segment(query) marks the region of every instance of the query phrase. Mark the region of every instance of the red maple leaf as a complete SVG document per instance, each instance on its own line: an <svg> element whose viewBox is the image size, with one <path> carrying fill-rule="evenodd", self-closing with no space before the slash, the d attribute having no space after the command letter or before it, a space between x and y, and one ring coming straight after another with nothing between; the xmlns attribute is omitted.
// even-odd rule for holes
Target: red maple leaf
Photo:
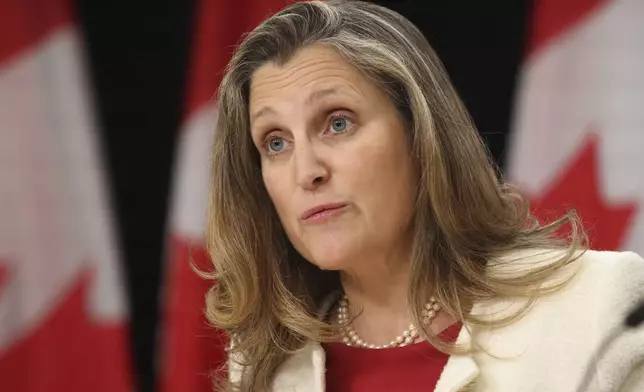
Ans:
<svg viewBox="0 0 644 392"><path fill-rule="evenodd" d="M607 200L601 193L599 178L600 174L598 160L598 138L594 136L587 139L581 148L563 169L560 176L550 184L549 188L541 197L532 199L533 213L542 221L550 222L563 215L572 208L576 210L582 221L589 237L590 244L593 249L609 250L616 250L620 248L637 209L635 203L616 205Z"/></svg>
<svg viewBox="0 0 644 392"><path fill-rule="evenodd" d="M47 392L57 391L74 392L97 391L102 392L123 392L133 390L129 372L129 355L126 348L126 329L123 324L101 325L94 322L87 313L88 302L86 297L91 280L91 273L82 273L73 284L68 292L63 294L50 314L37 325L28 335L17 342L0 355L0 383L2 391Z"/></svg>

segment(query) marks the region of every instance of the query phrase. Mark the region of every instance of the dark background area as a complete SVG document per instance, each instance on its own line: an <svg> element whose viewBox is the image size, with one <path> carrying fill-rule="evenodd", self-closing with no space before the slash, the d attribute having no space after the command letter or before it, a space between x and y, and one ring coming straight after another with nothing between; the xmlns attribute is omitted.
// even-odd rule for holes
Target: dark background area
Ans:
<svg viewBox="0 0 644 392"><path fill-rule="evenodd" d="M78 16L84 35L99 122L116 211L131 311L131 332L138 391L153 391L155 381L155 352L163 258L165 227L175 143L183 115L184 81L186 77L196 0L168 1L101 1L75 0ZM528 0L499 0L492 2L469 0L408 0L404 1L374 1L404 14L423 31L442 59L455 85L495 158L503 166L504 152L511 118L517 73L523 56L530 5Z"/></svg>

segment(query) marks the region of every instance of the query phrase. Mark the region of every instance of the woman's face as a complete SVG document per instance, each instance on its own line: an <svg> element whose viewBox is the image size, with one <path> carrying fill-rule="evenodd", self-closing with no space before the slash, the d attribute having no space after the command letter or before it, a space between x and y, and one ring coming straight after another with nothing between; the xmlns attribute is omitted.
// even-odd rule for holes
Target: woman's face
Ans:
<svg viewBox="0 0 644 392"><path fill-rule="evenodd" d="M319 45L312 45L301 50L287 63L280 67L271 62L263 65L252 76L250 91L250 116L252 137L261 157L263 181L290 241L302 256L323 270L351 270L356 264L390 256L400 256L410 242L410 227L413 213L415 177L401 117L387 95L332 49Z"/></svg>

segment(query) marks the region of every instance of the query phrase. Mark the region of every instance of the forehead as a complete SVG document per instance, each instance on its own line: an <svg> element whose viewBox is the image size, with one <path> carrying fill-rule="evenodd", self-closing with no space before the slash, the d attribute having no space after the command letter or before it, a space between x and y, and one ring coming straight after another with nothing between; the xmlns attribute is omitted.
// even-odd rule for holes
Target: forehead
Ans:
<svg viewBox="0 0 644 392"><path fill-rule="evenodd" d="M340 93L351 94L359 96L371 93L375 86L363 76L361 72L334 50L322 45L311 45L300 50L286 63L280 66L273 62L268 62L256 70L252 76L250 87L250 102L251 110L255 107L281 98L294 99L315 90L328 88L331 86Z"/></svg>

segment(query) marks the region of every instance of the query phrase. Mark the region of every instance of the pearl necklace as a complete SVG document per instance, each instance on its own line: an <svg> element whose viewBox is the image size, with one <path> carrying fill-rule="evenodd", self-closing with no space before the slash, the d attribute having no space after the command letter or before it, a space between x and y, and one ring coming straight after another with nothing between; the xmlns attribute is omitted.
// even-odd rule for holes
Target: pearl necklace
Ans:
<svg viewBox="0 0 644 392"><path fill-rule="evenodd" d="M362 339L348 323L350 309L348 299L344 294L339 303L337 310L338 314L338 321L346 326L343 329L343 343L349 346L376 349L381 349L406 346L416 341L419 336L417 327L412 323L403 333L387 344L381 345L371 344ZM441 307L435 297L431 297L429 302L425 304L422 314L423 318L423 324L429 325L436 314L440 311Z"/></svg>

